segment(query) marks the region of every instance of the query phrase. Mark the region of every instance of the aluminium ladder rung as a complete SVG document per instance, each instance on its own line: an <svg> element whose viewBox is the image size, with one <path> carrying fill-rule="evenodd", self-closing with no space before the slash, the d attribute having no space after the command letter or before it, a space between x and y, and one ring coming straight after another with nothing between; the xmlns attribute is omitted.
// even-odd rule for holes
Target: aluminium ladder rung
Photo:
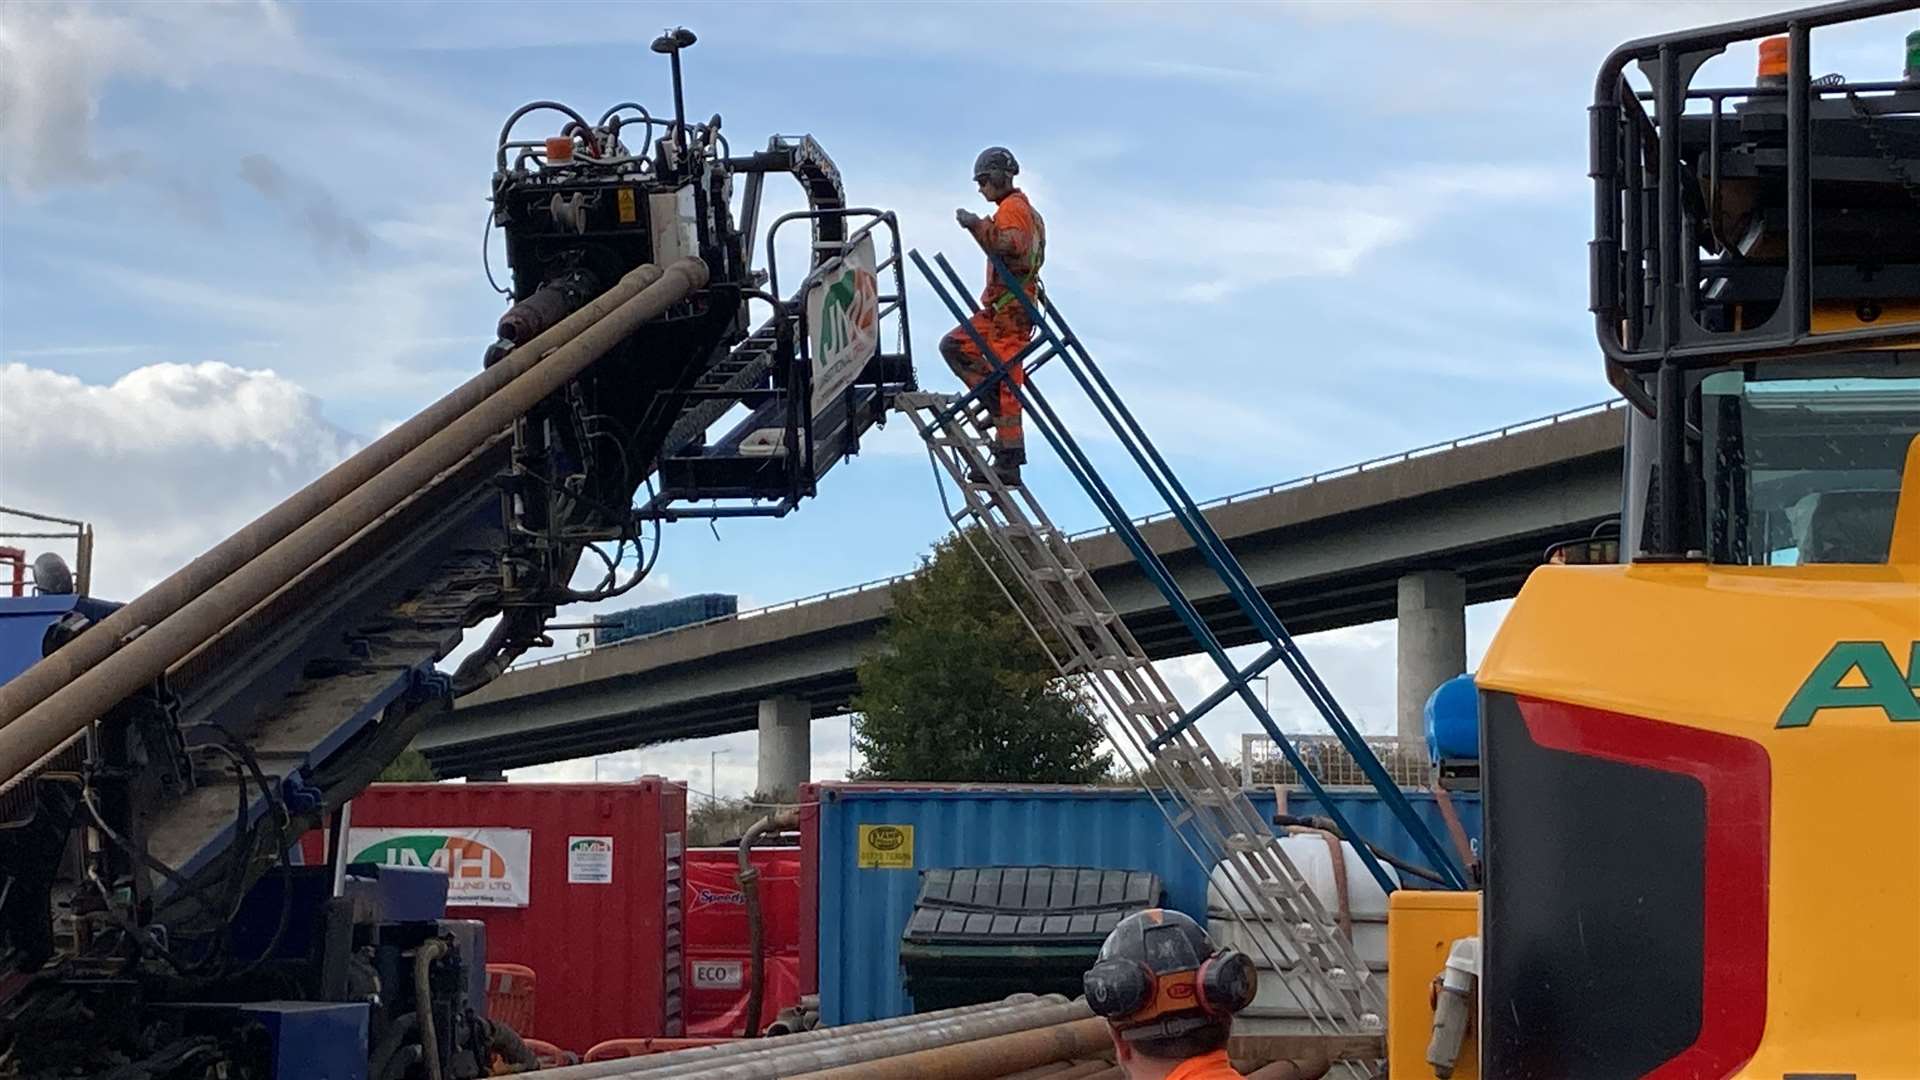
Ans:
<svg viewBox="0 0 1920 1080"><path fill-rule="evenodd" d="M1161 697L1169 692L1078 557L1027 491L1026 505L993 475L984 482L967 483L968 453L983 455L992 450L984 403L976 398L957 411L952 397L934 394L901 395L895 404L908 413L938 462L961 483L964 504L950 514L955 527L979 526L986 531L1017 583L1002 581L1011 590L1023 587L1038 599L1036 631L1046 622L1070 646L1057 658L1062 673L1087 679L1107 708L1135 719L1128 735L1165 786L1165 807L1171 827L1198 840L1252 889L1256 915L1282 951L1275 959L1297 987L1295 996L1339 1030L1378 1033L1384 1014L1384 995L1376 982L1354 976L1358 955L1270 833L1250 834L1249 807L1235 777L1216 765L1202 735L1191 727L1176 729L1182 710L1178 702ZM1138 727L1161 733L1179 730L1178 741L1148 749Z"/></svg>

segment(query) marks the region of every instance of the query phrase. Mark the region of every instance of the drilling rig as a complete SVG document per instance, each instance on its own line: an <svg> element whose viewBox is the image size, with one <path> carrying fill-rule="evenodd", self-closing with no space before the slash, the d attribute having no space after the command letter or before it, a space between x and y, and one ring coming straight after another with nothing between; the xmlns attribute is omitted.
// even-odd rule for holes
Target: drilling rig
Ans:
<svg viewBox="0 0 1920 1080"><path fill-rule="evenodd" d="M562 605L617 597L642 581L658 559L662 523L683 518L791 513L913 382L894 215L848 205L834 162L811 136L774 137L761 149L735 154L718 116L688 117L681 61L696 35L679 28L651 43L672 71L669 110L622 101L593 119L560 102L533 101L507 117L494 156L489 232L503 235L508 307L475 377L128 604L55 591L5 615L9 642L31 650L0 690L0 1076L474 1078L501 1061L532 1064L519 1036L485 1014L483 927L445 915L446 877L398 867L288 866L298 835L336 816L430 721L529 649L549 644L544 627ZM755 269L764 183L781 174L798 181L807 207L766 224L765 269ZM805 233L805 279L781 295L775 244L783 233ZM449 673L438 668L468 632L492 620L482 642ZM709 445L707 433L731 411L742 419ZM900 347L881 348L889 324Z"/></svg>

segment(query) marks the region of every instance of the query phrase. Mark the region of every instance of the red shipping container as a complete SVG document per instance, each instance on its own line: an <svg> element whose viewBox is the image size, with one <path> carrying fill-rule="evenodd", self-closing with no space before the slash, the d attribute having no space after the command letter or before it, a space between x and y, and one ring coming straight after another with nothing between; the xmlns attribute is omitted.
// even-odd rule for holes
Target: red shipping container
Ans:
<svg viewBox="0 0 1920 1080"><path fill-rule="evenodd" d="M685 786L653 777L627 783L588 784L474 783L375 784L351 803L348 854L352 860L437 865L451 872L449 914L486 923L488 962L524 964L535 972L534 1029L521 1033L578 1053L609 1039L683 1036L682 947Z"/></svg>
<svg viewBox="0 0 1920 1080"><path fill-rule="evenodd" d="M691 849L686 856L685 969L685 1022L688 1036L736 1037L744 1031L751 949L744 899L737 884L737 848ZM758 870L766 972L760 1017L762 1028L784 1008L797 1004L800 996L800 919L801 849L792 847L755 847L750 858Z"/></svg>

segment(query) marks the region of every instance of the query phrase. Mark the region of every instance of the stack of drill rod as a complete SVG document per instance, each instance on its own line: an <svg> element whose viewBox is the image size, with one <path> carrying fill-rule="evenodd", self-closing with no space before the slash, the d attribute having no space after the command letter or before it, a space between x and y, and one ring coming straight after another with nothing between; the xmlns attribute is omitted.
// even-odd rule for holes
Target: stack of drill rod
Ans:
<svg viewBox="0 0 1920 1080"><path fill-rule="evenodd" d="M598 1062L543 1071L546 1080L845 1080L1040 1080L1121 1080L1107 1023L1091 1013L1083 1000L1019 994L1000 1001L758 1040L747 1040L663 1054ZM1234 1054L1262 1080L1310 1080L1327 1072L1327 1055L1322 1051L1315 1060L1274 1060L1249 1048ZM1371 1044L1353 1051L1362 1058L1380 1052Z"/></svg>

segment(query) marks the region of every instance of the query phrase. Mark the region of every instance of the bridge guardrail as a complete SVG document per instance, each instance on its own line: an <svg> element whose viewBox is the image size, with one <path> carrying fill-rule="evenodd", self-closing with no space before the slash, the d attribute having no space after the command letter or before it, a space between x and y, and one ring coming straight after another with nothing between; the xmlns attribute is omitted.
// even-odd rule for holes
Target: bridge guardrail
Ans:
<svg viewBox="0 0 1920 1080"><path fill-rule="evenodd" d="M1534 418L1334 469L1313 473L1262 487L1215 498L1197 505L1204 510L1291 490L1533 430L1600 413L1623 409L1627 404L1622 400L1610 400ZM576 659L589 653L613 649L704 626L747 619L887 587L914 576L909 572L767 605L734 614L675 627L605 645L520 661L509 666L508 672ZM1069 540L1077 541L1109 533L1109 529L1097 528L1069 534ZM1171 513L1164 512L1134 519L1136 524L1143 525L1171 518Z"/></svg>
<svg viewBox="0 0 1920 1080"><path fill-rule="evenodd" d="M1204 510L1311 485L1423 457L1554 425L1587 416L1622 409L1627 403L1623 400L1611 400L1560 412L1368 460L1355 464L1305 475L1266 486L1212 499L1198 504ZM1135 524L1142 525L1172 518L1171 512L1162 512L1135 519ZM1070 534L1069 540L1085 539L1111 531L1103 527Z"/></svg>

